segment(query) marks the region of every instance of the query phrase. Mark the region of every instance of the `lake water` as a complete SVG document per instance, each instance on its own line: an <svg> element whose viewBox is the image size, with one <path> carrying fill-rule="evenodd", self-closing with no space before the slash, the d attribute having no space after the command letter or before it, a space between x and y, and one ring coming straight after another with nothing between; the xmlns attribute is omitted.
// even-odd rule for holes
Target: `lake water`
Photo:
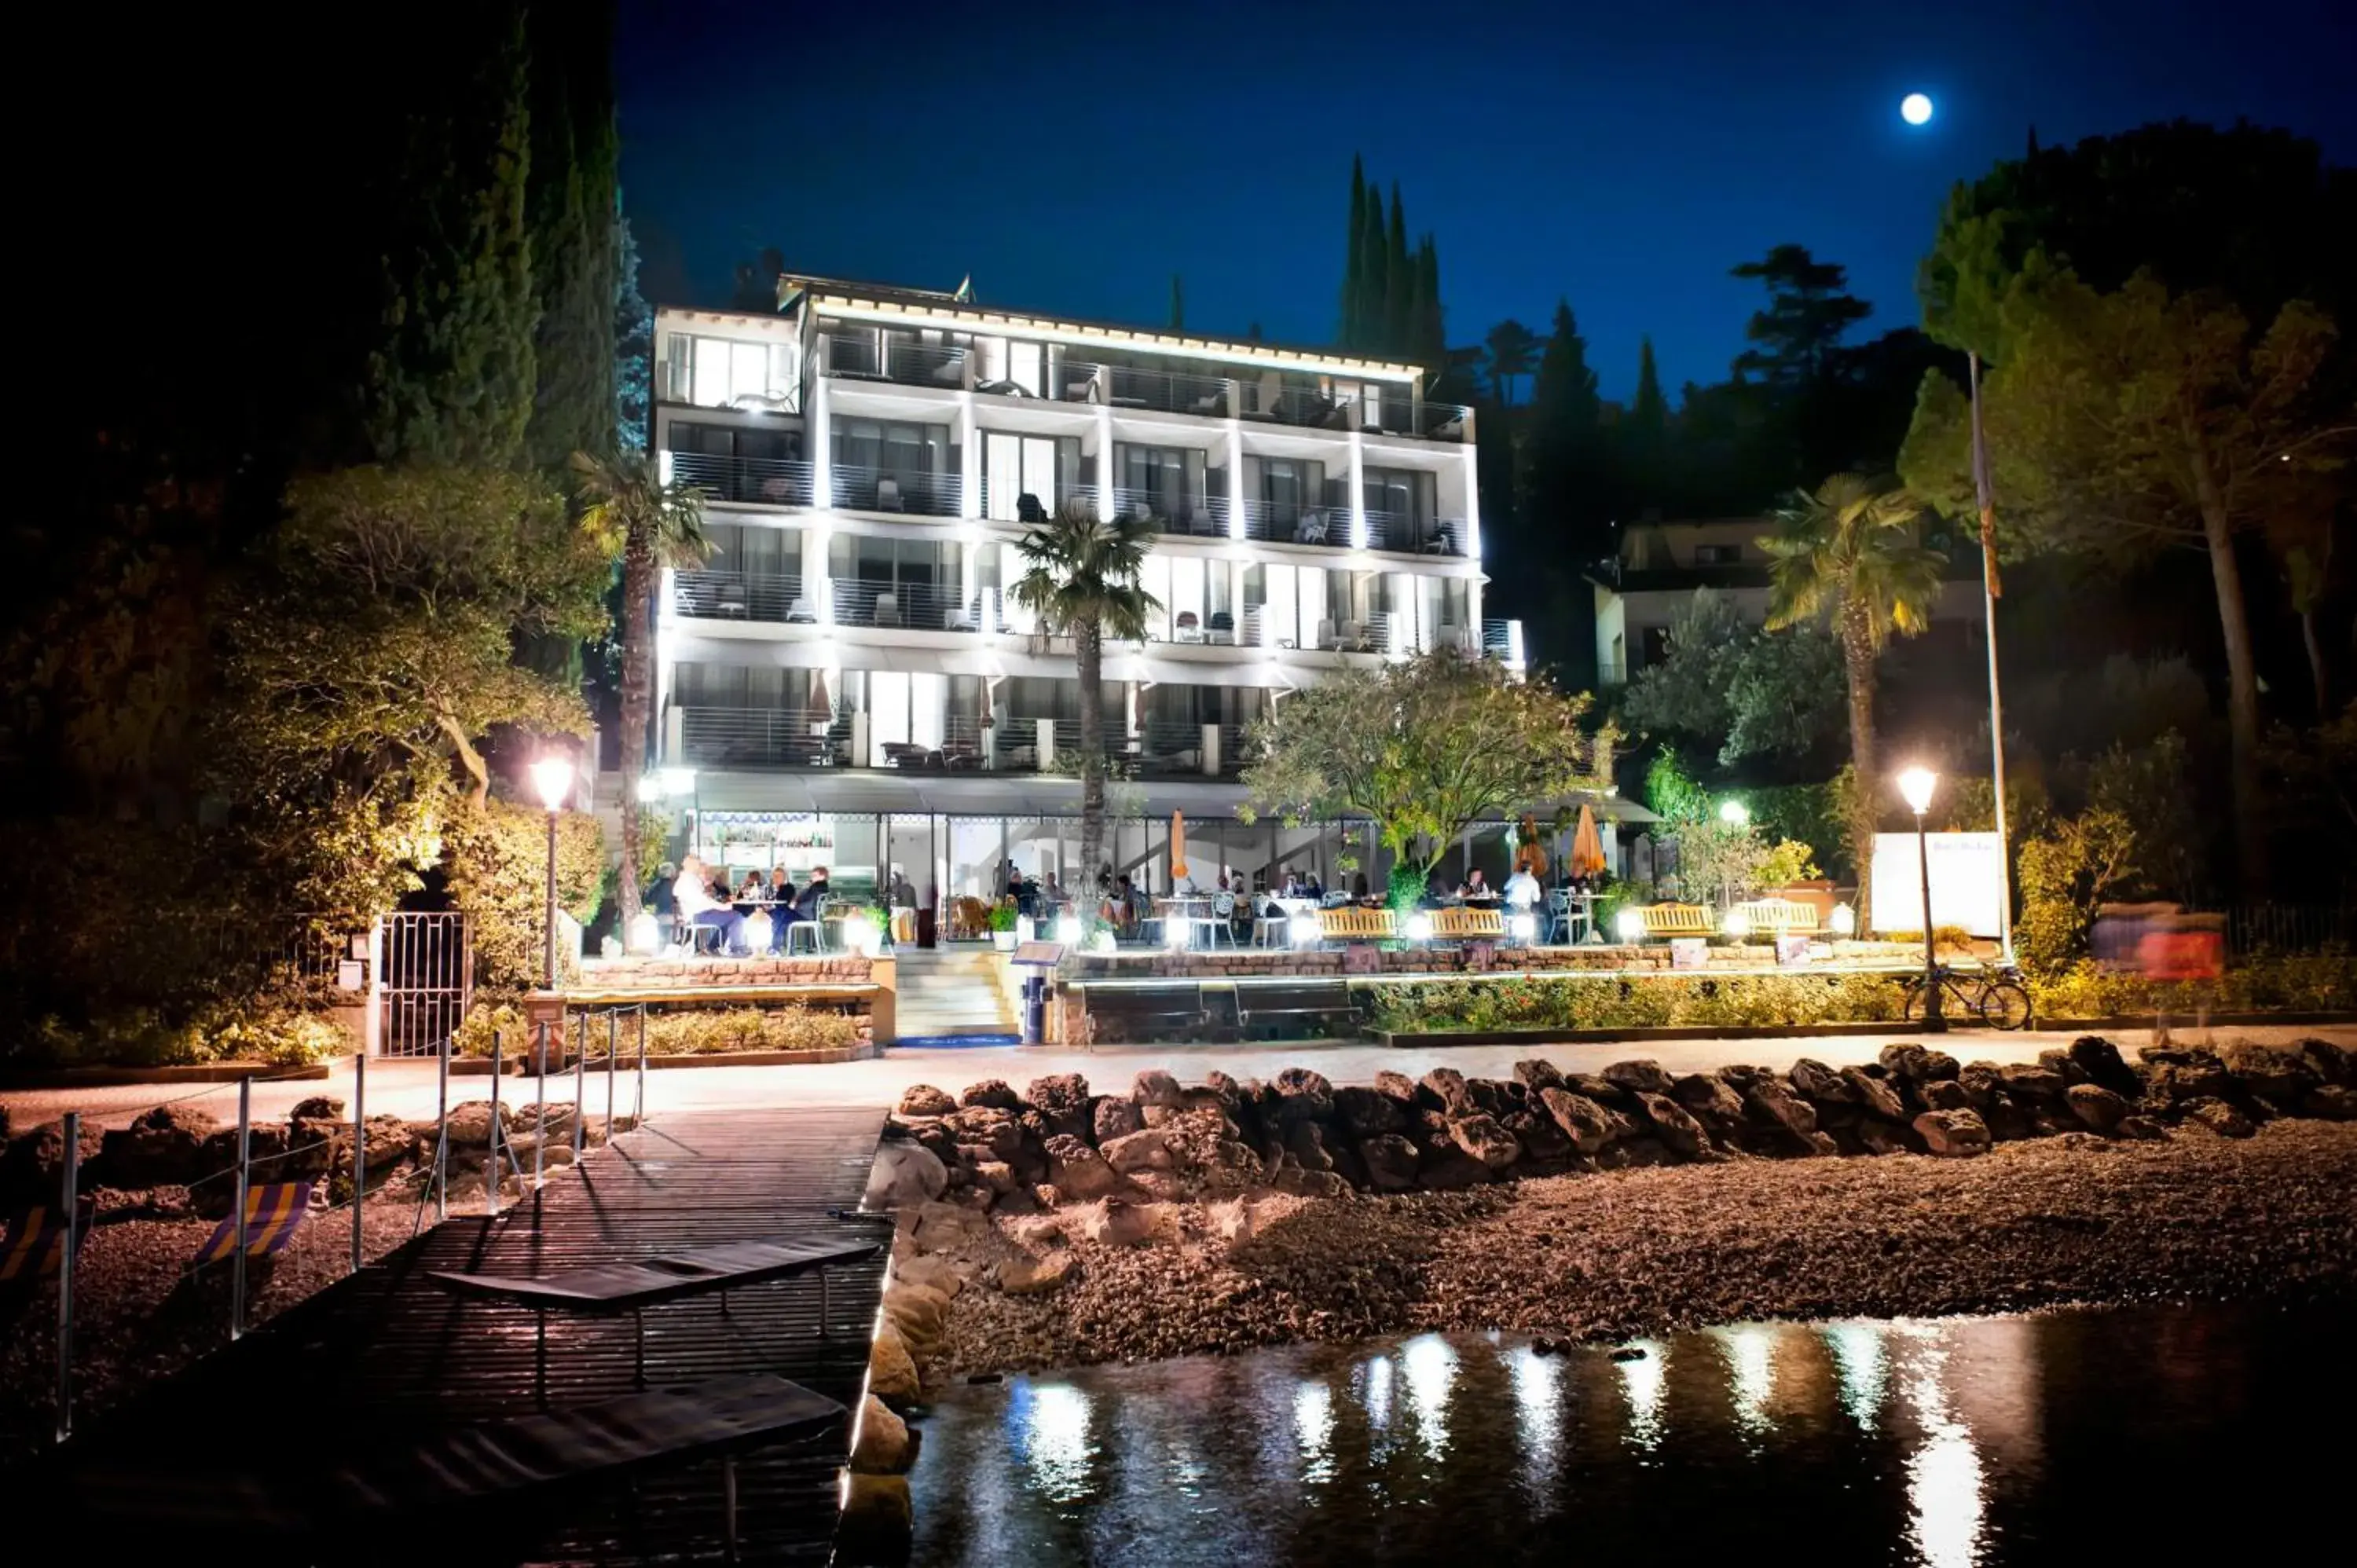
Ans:
<svg viewBox="0 0 2357 1568"><path fill-rule="evenodd" d="M1053 1564L1557 1564L1607 1551L1648 1563L1795 1561L1951 1567L2059 1562L2248 1560L2345 1535L2357 1396L2349 1312L2157 1308L1986 1318L1744 1325L1633 1343L1641 1358L1590 1347L1546 1356L1511 1336L1456 1335L1096 1369L959 1387L920 1420L923 1444L914 1479L917 1564L1039 1568Z"/></svg>

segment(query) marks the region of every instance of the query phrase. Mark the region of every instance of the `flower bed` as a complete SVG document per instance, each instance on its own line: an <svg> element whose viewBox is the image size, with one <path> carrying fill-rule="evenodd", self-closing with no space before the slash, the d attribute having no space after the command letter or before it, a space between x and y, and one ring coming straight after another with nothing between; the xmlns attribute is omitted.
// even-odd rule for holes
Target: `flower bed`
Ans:
<svg viewBox="0 0 2357 1568"><path fill-rule="evenodd" d="M2357 956L2342 950L2309 953L2259 953L2230 968L2215 982L2156 982L2138 975L2107 972L2083 960L2059 974L2029 982L2035 1015L2040 1019L2093 1020L2160 1014L2280 1012L2323 1014L2357 1012Z"/></svg>
<svg viewBox="0 0 2357 1568"><path fill-rule="evenodd" d="M1835 974L1694 976L1683 975L1451 981L1386 987L1377 995L1372 1025L1393 1033L1467 1032L1525 1028L1607 1029L1681 1026L1792 1026L1836 1022L1881 1022L1899 1018L1904 995L1900 980L1888 974Z"/></svg>
<svg viewBox="0 0 2357 1568"><path fill-rule="evenodd" d="M692 1005L647 1012L646 1049L651 1057L710 1056L759 1053L822 1053L854 1049L868 1043L870 1037L864 1011L797 1004L716 1008ZM453 1036L453 1050L464 1057L489 1058L495 1030L511 1057L527 1051L530 1026L522 1010L513 1006L479 1004ZM635 1049L634 1037L625 1050Z"/></svg>

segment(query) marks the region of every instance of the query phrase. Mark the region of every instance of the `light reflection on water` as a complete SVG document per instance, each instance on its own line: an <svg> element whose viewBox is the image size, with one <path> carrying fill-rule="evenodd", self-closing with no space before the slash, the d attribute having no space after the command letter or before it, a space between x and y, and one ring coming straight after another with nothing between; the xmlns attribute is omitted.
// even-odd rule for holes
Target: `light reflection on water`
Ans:
<svg viewBox="0 0 2357 1568"><path fill-rule="evenodd" d="M2316 1449L2269 1442L2305 1424L2280 1412L2335 1408L2357 1397L2357 1376L2337 1358L2267 1357L2287 1333L2222 1312L2156 1311L1928 1321L1740 1325L1654 1341L1551 1354L1501 1335L1428 1335L1361 1348L1293 1347L1246 1355L1082 1370L958 1390L926 1416L916 1482L917 1562L959 1565L1330 1563L1360 1568L1443 1560L1508 1563L1550 1560L1539 1522L1576 1530L1584 1548L1660 1545L1665 1522L1695 1560L1792 1532L1822 1559L1967 1568L2050 1560L2069 1547L2115 1559L2135 1554L2138 1527L2155 1531L2145 1552L2181 1560L2196 1547L2177 1510L2089 1506L2113 1478L2120 1494L2187 1465L2321 1466ZM2050 1484L2051 1466L2069 1471L2067 1491Z"/></svg>

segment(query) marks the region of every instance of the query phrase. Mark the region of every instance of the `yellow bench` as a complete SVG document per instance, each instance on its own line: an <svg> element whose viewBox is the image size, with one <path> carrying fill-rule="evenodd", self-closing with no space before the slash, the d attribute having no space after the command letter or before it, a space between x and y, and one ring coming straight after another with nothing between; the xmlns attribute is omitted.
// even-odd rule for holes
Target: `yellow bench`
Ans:
<svg viewBox="0 0 2357 1568"><path fill-rule="evenodd" d="M1641 907L1644 933L1649 938L1706 937L1713 933L1714 928L1710 910L1703 907L1684 904L1671 903Z"/></svg>
<svg viewBox="0 0 2357 1568"><path fill-rule="evenodd" d="M1496 908L1445 907L1431 912L1432 936L1437 940L1501 940L1506 935L1502 912Z"/></svg>
<svg viewBox="0 0 2357 1568"><path fill-rule="evenodd" d="M1318 910L1319 935L1323 941L1388 940L1396 936L1394 918L1391 909L1344 906Z"/></svg>
<svg viewBox="0 0 2357 1568"><path fill-rule="evenodd" d="M1756 935L1812 935L1820 929L1819 914L1814 905L1792 900L1770 897L1739 904L1735 910L1748 921L1749 930Z"/></svg>

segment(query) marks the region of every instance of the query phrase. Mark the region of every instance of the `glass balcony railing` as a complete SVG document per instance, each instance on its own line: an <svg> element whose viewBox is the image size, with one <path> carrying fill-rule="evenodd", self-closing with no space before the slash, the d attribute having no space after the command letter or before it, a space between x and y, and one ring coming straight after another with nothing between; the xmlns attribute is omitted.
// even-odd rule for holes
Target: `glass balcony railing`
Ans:
<svg viewBox="0 0 2357 1568"><path fill-rule="evenodd" d="M961 389L968 386L969 350L962 345L943 345L884 337L880 342L875 335L832 333L820 335L822 372L832 377Z"/></svg>

